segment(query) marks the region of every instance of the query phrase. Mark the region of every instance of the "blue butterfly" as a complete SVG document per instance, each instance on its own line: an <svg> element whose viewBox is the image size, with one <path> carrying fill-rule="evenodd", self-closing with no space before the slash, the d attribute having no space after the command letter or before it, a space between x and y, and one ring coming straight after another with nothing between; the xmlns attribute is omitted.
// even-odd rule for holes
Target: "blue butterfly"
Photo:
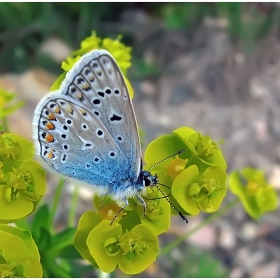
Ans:
<svg viewBox="0 0 280 280"><path fill-rule="evenodd" d="M33 121L33 136L37 152L47 167L70 178L86 183L91 190L100 195L109 195L124 209L128 204L128 198L135 197L146 209L146 205L141 195L144 188L150 186L155 186L159 183L158 178L147 171L142 170L141 150L135 115L128 89L123 76L116 62L109 52L105 50L93 50L82 57L67 74L59 90L51 92L44 96L35 109Z"/></svg>

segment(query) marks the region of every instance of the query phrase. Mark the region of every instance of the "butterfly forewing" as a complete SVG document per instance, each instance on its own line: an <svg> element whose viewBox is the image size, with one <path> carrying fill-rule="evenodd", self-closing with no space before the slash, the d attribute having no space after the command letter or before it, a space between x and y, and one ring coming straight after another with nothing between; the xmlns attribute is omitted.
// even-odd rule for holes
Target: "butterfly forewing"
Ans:
<svg viewBox="0 0 280 280"><path fill-rule="evenodd" d="M51 93L42 99L36 109L33 123L35 143L38 151L48 166L63 174L88 183L92 185L103 187L103 191L107 190L108 186L117 181L122 181L127 179L136 180L140 171L140 145L136 122L128 90L121 72L115 61L107 51L101 50L95 50L82 57L67 74L66 78L62 84L60 90Z"/></svg>
<svg viewBox="0 0 280 280"><path fill-rule="evenodd" d="M141 156L138 132L134 113L130 98L129 93L122 74L118 66L113 58L107 51L101 50L96 50L83 56L68 74L61 88L62 93L74 99L80 106L89 110L101 121L117 144L129 163L129 176L135 178L139 175L140 169L140 160Z"/></svg>

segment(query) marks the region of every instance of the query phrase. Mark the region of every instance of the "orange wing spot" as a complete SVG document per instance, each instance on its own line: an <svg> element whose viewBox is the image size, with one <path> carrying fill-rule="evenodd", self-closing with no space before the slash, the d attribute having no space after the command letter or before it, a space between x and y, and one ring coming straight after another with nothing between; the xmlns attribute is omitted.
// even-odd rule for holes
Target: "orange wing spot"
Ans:
<svg viewBox="0 0 280 280"><path fill-rule="evenodd" d="M53 114L49 114L48 117L49 120L56 120L55 116Z"/></svg>
<svg viewBox="0 0 280 280"><path fill-rule="evenodd" d="M47 158L52 159L54 158L54 154L50 152L47 154Z"/></svg>
<svg viewBox="0 0 280 280"><path fill-rule="evenodd" d="M52 124L54 123L48 122L46 125L46 129L51 130L52 130L56 127Z"/></svg>
<svg viewBox="0 0 280 280"><path fill-rule="evenodd" d="M59 107L57 107L59 106L55 107L54 112L58 114L62 113L61 112Z"/></svg>
<svg viewBox="0 0 280 280"><path fill-rule="evenodd" d="M45 138L48 143L53 142L54 141L54 137L50 134L48 133Z"/></svg>

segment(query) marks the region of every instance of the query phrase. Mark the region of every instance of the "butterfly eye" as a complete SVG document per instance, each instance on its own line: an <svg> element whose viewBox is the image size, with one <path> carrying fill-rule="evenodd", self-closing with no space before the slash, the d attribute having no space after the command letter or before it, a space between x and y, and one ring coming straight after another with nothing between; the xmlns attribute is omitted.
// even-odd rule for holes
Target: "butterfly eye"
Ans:
<svg viewBox="0 0 280 280"><path fill-rule="evenodd" d="M144 184L146 187L151 185L151 180L149 178L145 178L144 180Z"/></svg>

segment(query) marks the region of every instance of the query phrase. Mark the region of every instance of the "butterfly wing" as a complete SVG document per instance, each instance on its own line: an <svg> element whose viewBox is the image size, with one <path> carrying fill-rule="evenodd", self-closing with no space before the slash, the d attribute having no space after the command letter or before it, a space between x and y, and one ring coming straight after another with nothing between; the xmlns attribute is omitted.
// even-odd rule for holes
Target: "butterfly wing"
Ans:
<svg viewBox="0 0 280 280"><path fill-rule="evenodd" d="M107 51L101 50L95 50L82 57L67 74L66 78L58 91L50 93L41 100L35 111L33 123L34 131L34 138L38 152L48 166L65 175L88 183L92 185L101 186L103 191L113 182L127 178L135 179L139 176L141 154L138 134L135 117L128 90L121 72L115 61Z"/></svg>
<svg viewBox="0 0 280 280"><path fill-rule="evenodd" d="M96 115L106 128L111 136L119 147L128 163L129 178L137 178L140 172L141 154L139 136L135 116L128 89L120 69L116 62L109 52L105 50L95 50L83 56L80 61L78 61L67 75L65 80L62 85L61 92L83 107L88 109Z"/></svg>

